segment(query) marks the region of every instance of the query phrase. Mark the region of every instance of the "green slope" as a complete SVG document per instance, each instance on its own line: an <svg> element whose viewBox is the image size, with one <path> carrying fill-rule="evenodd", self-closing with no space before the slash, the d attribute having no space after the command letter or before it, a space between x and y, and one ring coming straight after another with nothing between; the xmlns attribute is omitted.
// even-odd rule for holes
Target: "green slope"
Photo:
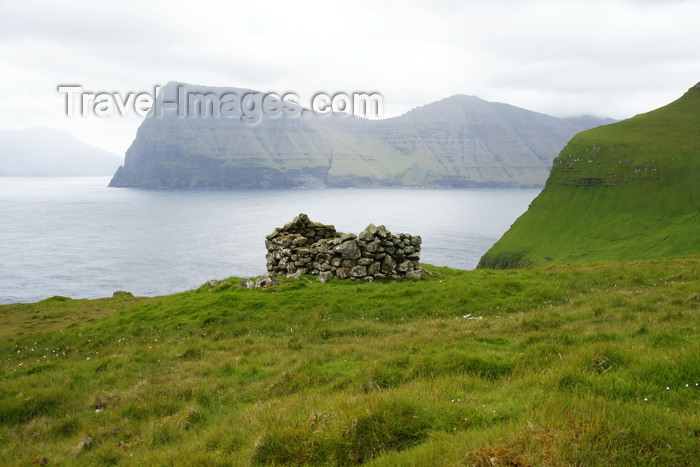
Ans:
<svg viewBox="0 0 700 467"><path fill-rule="evenodd" d="M700 86L696 85L679 99L664 107L617 123L584 131L575 136L555 160L550 176L544 189L527 211L481 259L479 267L519 267L554 262L589 261L603 259L638 259L700 252L700 225L697 220L700 209Z"/></svg>
<svg viewBox="0 0 700 467"><path fill-rule="evenodd" d="M501 271L433 269L419 281L332 281L320 285L312 275L265 290L235 288L236 279L170 296L151 298L120 297L97 300L77 300L55 297L37 303L0 306L0 465L243 466L247 465L504 466L616 465L696 466L700 436L700 339L698 329L700 255L630 262L581 264Z"/></svg>

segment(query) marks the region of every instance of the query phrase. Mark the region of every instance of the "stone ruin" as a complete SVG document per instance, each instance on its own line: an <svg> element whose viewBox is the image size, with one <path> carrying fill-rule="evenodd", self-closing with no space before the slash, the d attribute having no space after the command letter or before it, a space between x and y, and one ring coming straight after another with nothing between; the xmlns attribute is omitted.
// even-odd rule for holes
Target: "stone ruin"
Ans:
<svg viewBox="0 0 700 467"><path fill-rule="evenodd" d="M370 224L359 234L337 232L333 225L325 225L311 221L307 215L302 213L281 228L277 228L265 239L267 267L269 274L277 276L288 275L313 274L319 276L319 281L324 282L335 276L340 279L362 279L370 281L376 278L420 278L423 269L419 264L421 237L402 233L392 234L383 225L377 226Z"/></svg>

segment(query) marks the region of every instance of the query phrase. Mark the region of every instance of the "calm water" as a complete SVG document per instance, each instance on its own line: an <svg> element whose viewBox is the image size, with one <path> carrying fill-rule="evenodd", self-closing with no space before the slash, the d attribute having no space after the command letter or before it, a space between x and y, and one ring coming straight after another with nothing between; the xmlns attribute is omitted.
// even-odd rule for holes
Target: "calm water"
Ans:
<svg viewBox="0 0 700 467"><path fill-rule="evenodd" d="M93 178L0 178L0 303L36 301L55 295L83 298L105 297L120 289L142 296L162 295L198 287L208 280L259 275L265 272L264 237L277 226L281 226L301 212L307 213L312 220L335 225L339 231L359 233L368 223L385 224L390 231L417 234L423 237L421 262L473 270L481 256L526 209L539 190L501 190L355 189L244 191L173 191L107 188L108 178Z"/></svg>

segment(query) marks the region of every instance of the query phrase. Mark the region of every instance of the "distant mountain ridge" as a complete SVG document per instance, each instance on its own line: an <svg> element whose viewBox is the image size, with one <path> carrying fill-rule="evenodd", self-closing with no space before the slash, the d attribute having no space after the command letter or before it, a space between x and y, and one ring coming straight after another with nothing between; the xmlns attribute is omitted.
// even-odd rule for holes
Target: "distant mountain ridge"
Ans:
<svg viewBox="0 0 700 467"><path fill-rule="evenodd" d="M135 187L198 188L365 187L388 186L413 187L526 187L541 186L545 181L554 157L573 135L588 127L592 122L572 122L505 104L488 102L473 96L456 95L412 110L401 116L380 120L371 120L350 116L264 117L256 124L245 123L239 118L215 117L181 117L173 111L145 118L126 154L125 163L114 175L110 186ZM174 97L180 85L189 93L242 94L252 91L235 88L217 88L170 82L161 89L161 95Z"/></svg>
<svg viewBox="0 0 700 467"><path fill-rule="evenodd" d="M599 126L611 124L616 122L617 120L610 118L603 118L597 117L590 115L579 115L581 116L567 117L563 119L577 126L582 128L583 130L593 128Z"/></svg>
<svg viewBox="0 0 700 467"><path fill-rule="evenodd" d="M122 164L123 159L116 155L88 145L68 134L54 129L38 127L21 130L0 130L0 176L38 177L47 176L101 176L112 175L117 168Z"/></svg>

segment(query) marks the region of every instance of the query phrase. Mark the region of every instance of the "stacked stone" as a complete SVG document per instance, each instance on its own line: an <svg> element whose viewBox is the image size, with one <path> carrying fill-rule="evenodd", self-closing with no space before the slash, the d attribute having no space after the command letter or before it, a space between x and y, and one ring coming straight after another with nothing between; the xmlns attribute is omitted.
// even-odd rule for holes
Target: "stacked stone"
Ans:
<svg viewBox="0 0 700 467"><path fill-rule="evenodd" d="M266 237L265 244L267 251L266 258L268 271L276 275L283 275L300 271L301 274L311 273L311 264L314 259L311 252L311 246L319 241L332 239L340 236L333 225L325 225L313 222L309 219L307 215L302 213L282 228L276 228L271 234Z"/></svg>
<svg viewBox="0 0 700 467"><path fill-rule="evenodd" d="M421 237L407 234L391 234L383 225L378 227L371 224L358 235L337 232L333 226L314 223L303 213L282 228L276 229L266 237L267 258L267 270L274 275L299 274L316 274L324 282L332 277L343 279L359 279L420 277L421 269L419 262L421 243Z"/></svg>

